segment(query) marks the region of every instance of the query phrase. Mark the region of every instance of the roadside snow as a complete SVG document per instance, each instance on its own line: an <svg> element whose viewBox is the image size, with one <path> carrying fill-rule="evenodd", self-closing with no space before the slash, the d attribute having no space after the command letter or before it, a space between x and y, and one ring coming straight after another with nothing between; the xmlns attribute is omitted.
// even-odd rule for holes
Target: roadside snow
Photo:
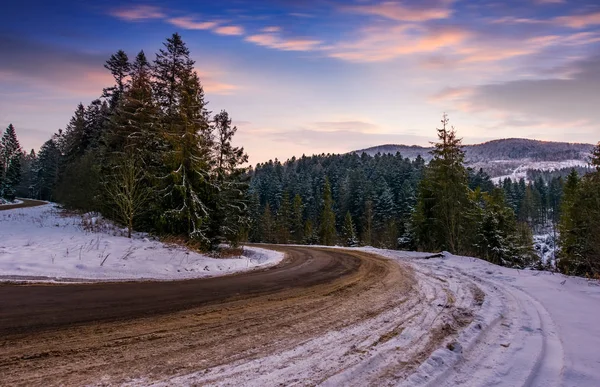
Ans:
<svg viewBox="0 0 600 387"><path fill-rule="evenodd" d="M463 331L458 341L465 350L458 356L445 348L437 350L420 368L411 381L419 385L451 386L459 384L466 386L497 385L502 386L527 385L540 386L587 386L594 387L600 385L600 340L600 286L599 282L549 272L511 269L497 266L476 258L447 255L443 258L423 260L419 259L407 259L408 254L403 252L371 249L364 249L394 259L408 261L417 268L427 268L434 275L444 278L452 277L475 281L486 294L486 300L473 324ZM482 327L479 335L473 335L471 331L476 323ZM432 358L444 365L430 368Z"/></svg>
<svg viewBox="0 0 600 387"><path fill-rule="evenodd" d="M4 206L20 204L24 202L23 201L16 199L12 201L12 202L2 198L0 198L0 206Z"/></svg>
<svg viewBox="0 0 600 387"><path fill-rule="evenodd" d="M98 216L63 216L53 204L41 206L0 211L0 281L42 280L53 281L139 280L144 279L168 280L218 276L275 265L283 259L283 254L269 250L245 246L243 256L224 259L211 258L180 247L167 245L138 233L131 239L124 237L124 232Z"/></svg>

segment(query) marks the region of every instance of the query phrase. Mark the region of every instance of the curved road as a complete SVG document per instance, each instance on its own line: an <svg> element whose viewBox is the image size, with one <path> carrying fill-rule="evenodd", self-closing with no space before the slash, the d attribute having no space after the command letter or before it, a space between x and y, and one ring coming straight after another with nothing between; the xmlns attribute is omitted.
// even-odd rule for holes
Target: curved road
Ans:
<svg viewBox="0 0 600 387"><path fill-rule="evenodd" d="M274 268L217 278L169 282L139 282L51 285L45 284L23 285L0 285L0 370L3 385L64 385L98 383L121 383L134 380L156 381L171 376L188 373L237 361L255 359L273 352L292 348L313 337L343 328L377 315L406 301L414 283L411 271L391 261L365 253L301 247L271 247L286 252L286 259Z"/></svg>

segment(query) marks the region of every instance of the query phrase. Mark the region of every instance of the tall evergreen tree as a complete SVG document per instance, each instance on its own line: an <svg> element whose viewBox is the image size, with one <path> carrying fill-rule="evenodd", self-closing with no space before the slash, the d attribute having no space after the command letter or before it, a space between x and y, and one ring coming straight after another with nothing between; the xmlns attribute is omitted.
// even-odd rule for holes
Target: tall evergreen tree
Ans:
<svg viewBox="0 0 600 387"><path fill-rule="evenodd" d="M319 230L320 242L321 244L330 246L335 244L336 237L335 216L333 209L333 202L331 188L328 177L326 178L324 183L322 207L320 219L320 226Z"/></svg>
<svg viewBox="0 0 600 387"><path fill-rule="evenodd" d="M351 215L347 210L342 230L342 235L344 246L353 247L358 246L358 241L356 233L356 229Z"/></svg>
<svg viewBox="0 0 600 387"><path fill-rule="evenodd" d="M454 128L449 126L449 120L444 113L441 129L437 129L439 141L432 152L433 158L427 168L419 189L419 197L413 221L413 226L416 241L421 248L427 250L435 250L446 249L454 253L464 253L468 250L465 232L465 216L472 206L468 196L468 185L467 174L464 164L464 153L461 147L461 139L457 138Z"/></svg>
<svg viewBox="0 0 600 387"><path fill-rule="evenodd" d="M114 111L117 107L125 91L126 85L126 80L130 73L131 67L127 54L123 50L119 50L109 58L105 64L104 67L109 70L115 79L116 85L104 89L103 96L109 100L110 109Z"/></svg>
<svg viewBox="0 0 600 387"><path fill-rule="evenodd" d="M22 150L19 143L14 126L10 123L4 133L0 142L0 167L2 168L0 171L0 197L13 201L16 194L16 188L20 182L21 174L21 166Z"/></svg>
<svg viewBox="0 0 600 387"><path fill-rule="evenodd" d="M189 51L179 34L175 34L164 43L164 47L157 55L154 65L154 92L157 103L162 112L163 118L161 122L168 146L164 159L167 174L162 179L164 184L163 195L165 209L163 213L164 228L174 233L184 233L193 239L197 239L209 244L211 243L207 233L209 214L209 199L214 188L210 181L210 174L212 138L203 90L194 68L194 62L190 57Z"/></svg>

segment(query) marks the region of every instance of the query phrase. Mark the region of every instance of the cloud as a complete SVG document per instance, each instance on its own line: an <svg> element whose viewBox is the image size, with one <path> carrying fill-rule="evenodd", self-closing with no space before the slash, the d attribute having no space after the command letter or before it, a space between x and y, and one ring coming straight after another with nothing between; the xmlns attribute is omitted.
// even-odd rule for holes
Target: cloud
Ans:
<svg viewBox="0 0 600 387"><path fill-rule="evenodd" d="M558 24L572 28L579 29L584 28L589 26L600 25L600 12L594 12L596 13L591 13L576 15L563 16L555 18L555 20Z"/></svg>
<svg viewBox="0 0 600 387"><path fill-rule="evenodd" d="M333 132L344 131L360 133L375 133L380 131L380 127L374 124L366 122L360 121L326 121L324 122L316 122L309 125L311 129L312 129L324 132Z"/></svg>
<svg viewBox="0 0 600 387"><path fill-rule="evenodd" d="M264 33L260 34L251 35L245 38L246 41L265 47L286 51L309 51L318 49L322 42L318 40L298 38L284 38L277 34L273 33Z"/></svg>
<svg viewBox="0 0 600 387"><path fill-rule="evenodd" d="M239 26L222 26L214 29L213 28L213 32L218 33L216 34L231 36L236 36L243 35L244 31L243 27Z"/></svg>
<svg viewBox="0 0 600 387"><path fill-rule="evenodd" d="M262 29L261 32L266 33L276 33L281 32L281 27L275 26L269 26Z"/></svg>
<svg viewBox="0 0 600 387"><path fill-rule="evenodd" d="M372 62L385 61L405 55L436 52L445 48L458 46L470 36L468 31L451 27L433 29L411 25L400 25L395 27L376 26L367 27L361 31L361 35L356 41L342 42L334 45L329 52L329 56L340 59L357 62Z"/></svg>
<svg viewBox="0 0 600 387"><path fill-rule="evenodd" d="M409 6L397 1L387 1L382 3L370 5L364 5L348 6L341 8L345 11L377 16L384 18L397 21L410 22L419 22L442 19L446 19L452 16L452 9L447 6L447 2L442 2L433 5L425 3L418 6Z"/></svg>
<svg viewBox="0 0 600 387"><path fill-rule="evenodd" d="M112 84L113 80L109 72L103 68L103 63L110 55L102 55L90 54L75 50L71 50L61 47L42 44L24 39L0 35L0 51L11 55L0 55L0 81L24 84L34 86L40 84L74 93L99 96L103 88Z"/></svg>
<svg viewBox="0 0 600 387"><path fill-rule="evenodd" d="M167 19L167 22L178 27L190 30L209 30L217 27L218 23L213 21L206 21L200 22L196 21L192 18L188 17L178 17L176 18L171 18Z"/></svg>
<svg viewBox="0 0 600 387"><path fill-rule="evenodd" d="M111 15L124 20L131 21L140 21L154 19L161 19L166 16L164 12L159 8L154 6L142 5L137 6L127 7L115 9L109 12Z"/></svg>
<svg viewBox="0 0 600 387"><path fill-rule="evenodd" d="M563 126L569 128L578 126L587 130L597 130L597 126L590 129L589 123L595 123L600 121L600 92L600 56L574 62L569 65L571 78L561 78L522 80L476 86L464 93L453 93L453 89L446 89L439 93L438 97L448 97L456 100L465 111L486 111L497 112L504 115L518 116L525 120L538 121L555 128ZM556 69L562 73L565 69Z"/></svg>

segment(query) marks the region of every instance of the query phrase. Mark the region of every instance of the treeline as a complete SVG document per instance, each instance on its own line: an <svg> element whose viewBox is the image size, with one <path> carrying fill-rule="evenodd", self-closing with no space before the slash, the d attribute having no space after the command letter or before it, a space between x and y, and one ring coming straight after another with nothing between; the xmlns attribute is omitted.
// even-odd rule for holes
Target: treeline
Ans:
<svg viewBox="0 0 600 387"><path fill-rule="evenodd" d="M245 177L247 157L243 149L232 146L232 139L236 131L226 110L214 115L208 111L203 89L187 47L178 34L173 34L164 44L151 64L142 50L131 62L126 53L120 50L109 58L104 67L114 76L114 83L102 91L101 97L87 106L79 103L69 124L45 142L38 153L20 157L26 165L22 169L21 195L30 197L56 201L69 208L85 211L98 211L132 229L179 235L198 241L207 248L213 248L224 239L234 244L241 240L247 229L245 194ZM12 162L3 168L2 179L9 180ZM4 188L3 196L13 195L9 189Z"/></svg>
<svg viewBox="0 0 600 387"><path fill-rule="evenodd" d="M252 177L249 192L251 227L250 240L254 242L318 244L371 245L388 248L398 248L398 238L408 233L407 226L416 199L415 192L425 167L425 161L420 157L412 161L398 154L369 156L365 153L361 155L351 153L342 155L320 155L309 157L293 158L283 163L276 160L257 165L251 173Z"/></svg>
<svg viewBox="0 0 600 387"><path fill-rule="evenodd" d="M348 246L365 245L394 249L399 248L432 251L448 250L454 253L476 255L500 264L526 266L534 260L531 232L525 224L518 222L513 210L506 201L503 190L494 186L486 173L465 168L463 152L459 141L444 119L444 128L439 131L439 142L433 152L433 159L427 166L421 156L412 161L398 153L370 156L366 154L322 155L290 159L283 163L276 160L257 165L253 172L249 192L251 227L250 240L254 242L316 244L332 245L337 243Z"/></svg>

